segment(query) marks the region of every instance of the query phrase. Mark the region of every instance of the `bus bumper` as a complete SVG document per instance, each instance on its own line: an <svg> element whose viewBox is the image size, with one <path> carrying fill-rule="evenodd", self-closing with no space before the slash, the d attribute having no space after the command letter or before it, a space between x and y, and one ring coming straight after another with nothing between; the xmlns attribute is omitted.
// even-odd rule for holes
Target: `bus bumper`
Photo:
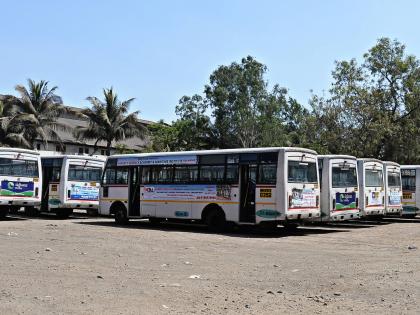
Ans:
<svg viewBox="0 0 420 315"><path fill-rule="evenodd" d="M366 209L361 211L361 217L378 216L383 216L385 212L385 209L379 209L375 208L377 209Z"/></svg>
<svg viewBox="0 0 420 315"><path fill-rule="evenodd" d="M400 215L402 213L403 209L400 207L396 208L389 208L385 209L385 215Z"/></svg>
<svg viewBox="0 0 420 315"><path fill-rule="evenodd" d="M0 202L0 206L21 206L19 207L32 206L39 207L41 203L41 202L37 200L19 199L1 199Z"/></svg>
<svg viewBox="0 0 420 315"><path fill-rule="evenodd" d="M410 206L403 206L401 213L401 216L414 216L418 214L420 214L420 209L416 207Z"/></svg>
<svg viewBox="0 0 420 315"><path fill-rule="evenodd" d="M299 221L301 220L306 221L315 221L320 219L321 213L319 209L313 209L315 210L311 210L299 211L300 210L288 211L286 214L286 218L289 222L294 220Z"/></svg>
<svg viewBox="0 0 420 315"><path fill-rule="evenodd" d="M360 217L360 211L358 210L353 210L351 211L335 211L331 212L329 221L334 221L332 222L340 221L344 221L348 220L359 219Z"/></svg>

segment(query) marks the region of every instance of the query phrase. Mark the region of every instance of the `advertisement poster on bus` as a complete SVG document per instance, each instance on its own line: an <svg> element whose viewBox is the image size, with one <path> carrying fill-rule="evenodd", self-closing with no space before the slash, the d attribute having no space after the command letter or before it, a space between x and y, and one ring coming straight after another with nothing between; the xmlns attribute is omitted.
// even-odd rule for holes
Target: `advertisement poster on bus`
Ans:
<svg viewBox="0 0 420 315"><path fill-rule="evenodd" d="M350 193L336 193L336 200L335 209L338 210L352 209L356 208L356 195L355 191Z"/></svg>
<svg viewBox="0 0 420 315"><path fill-rule="evenodd" d="M34 195L34 183L32 182L28 182L12 181L5 180L1 181L1 186L0 195L2 196L23 197L33 197Z"/></svg>
<svg viewBox="0 0 420 315"><path fill-rule="evenodd" d="M99 188L95 186L87 185L83 183L74 183L76 184L71 184L70 195L70 199L75 200L77 200L98 201L99 197Z"/></svg>
<svg viewBox="0 0 420 315"><path fill-rule="evenodd" d="M382 195L383 195L382 193L378 192L370 192L372 193L368 194L368 205L371 206L379 205L383 205Z"/></svg>
<svg viewBox="0 0 420 315"><path fill-rule="evenodd" d="M303 208L316 207L316 198L315 191L312 189L303 189L293 188L292 191L291 208Z"/></svg>
<svg viewBox="0 0 420 315"><path fill-rule="evenodd" d="M144 188L144 200L175 200L196 201L200 200L207 201L216 201L231 200L231 187L228 185L146 185Z"/></svg>
<svg viewBox="0 0 420 315"><path fill-rule="evenodd" d="M401 203L401 196L399 191L395 190L391 191L390 190L389 197L389 205L398 205L398 207Z"/></svg>
<svg viewBox="0 0 420 315"><path fill-rule="evenodd" d="M197 164L197 155L180 155L178 156L162 156L140 157L134 157L120 158L116 161L118 166L129 166L150 165L170 165L174 164L181 165L192 165Z"/></svg>

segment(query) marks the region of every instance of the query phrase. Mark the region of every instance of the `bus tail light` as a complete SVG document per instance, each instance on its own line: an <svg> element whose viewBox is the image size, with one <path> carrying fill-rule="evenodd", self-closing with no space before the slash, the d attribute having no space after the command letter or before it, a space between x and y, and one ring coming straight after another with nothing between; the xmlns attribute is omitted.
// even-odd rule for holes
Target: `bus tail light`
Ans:
<svg viewBox="0 0 420 315"><path fill-rule="evenodd" d="M368 197L366 195L366 207L368 204Z"/></svg>
<svg viewBox="0 0 420 315"><path fill-rule="evenodd" d="M37 186L35 189L35 197L38 197L39 192L39 188Z"/></svg>
<svg viewBox="0 0 420 315"><path fill-rule="evenodd" d="M68 190L67 198L68 196L69 200L71 195L71 190Z"/></svg>
<svg viewBox="0 0 420 315"><path fill-rule="evenodd" d="M333 202L333 207L332 207L335 211L336 204L336 200L334 197Z"/></svg>
<svg viewBox="0 0 420 315"><path fill-rule="evenodd" d="M386 204L385 203L385 197L383 195L382 200L382 205Z"/></svg>
<svg viewBox="0 0 420 315"><path fill-rule="evenodd" d="M356 198L356 208L358 208L359 204L359 198Z"/></svg>
<svg viewBox="0 0 420 315"><path fill-rule="evenodd" d="M319 205L319 196L316 196L316 207L320 206Z"/></svg>
<svg viewBox="0 0 420 315"><path fill-rule="evenodd" d="M290 195L289 194L288 199L289 209L292 205L292 196Z"/></svg>

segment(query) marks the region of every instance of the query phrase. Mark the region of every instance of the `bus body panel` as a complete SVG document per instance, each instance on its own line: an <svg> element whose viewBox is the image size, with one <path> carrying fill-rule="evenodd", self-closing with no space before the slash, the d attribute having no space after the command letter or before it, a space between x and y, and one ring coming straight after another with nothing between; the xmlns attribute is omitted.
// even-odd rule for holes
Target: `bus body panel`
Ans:
<svg viewBox="0 0 420 315"><path fill-rule="evenodd" d="M402 185L403 189L402 202L403 211L402 209L401 215L413 215L420 214L420 165L401 165Z"/></svg>
<svg viewBox="0 0 420 315"><path fill-rule="evenodd" d="M319 169L322 179L320 179L321 189L321 221L341 221L345 220L356 219L360 217L360 211L358 205L359 199L359 193L357 175L357 158L350 156L329 155L327 156L318 156ZM337 174L337 176L345 177L343 183L334 184L333 173L337 168L339 171L343 170L343 174ZM351 183L345 182L346 181L351 180Z"/></svg>
<svg viewBox="0 0 420 315"><path fill-rule="evenodd" d="M7 207L37 207L40 205L42 192L41 185L42 181L41 162L39 154L35 151L11 148L0 148L1 171L0 178L0 206ZM25 165L20 165L23 161ZM6 174L9 172L15 174ZM34 174L28 174L32 172Z"/></svg>
<svg viewBox="0 0 420 315"><path fill-rule="evenodd" d="M47 212L56 212L60 209L72 209L97 210L99 207L99 198L100 178L105 162L105 158L98 157L54 154L49 152L40 153L44 162L43 171L48 173L53 166L45 163L49 160L61 161L60 165L54 163L54 167L59 168L59 176L53 174L47 184L48 190L44 192L43 198L46 198L45 205L41 210ZM89 173L89 169L100 173L94 180L70 178L70 172L84 176Z"/></svg>
<svg viewBox="0 0 420 315"><path fill-rule="evenodd" d="M316 203L309 209L293 209L294 211L289 219L298 219L302 220L319 216L319 195L318 178L315 176L315 182L307 184L287 184L287 168L281 164L288 160L289 152L293 153L295 159L301 161L304 154L306 161L310 161L316 164L316 152L305 149L291 148L264 148L262 149L240 149L188 152L124 155L112 156L108 158L101 187L99 213L105 215L114 214L116 207L123 207L129 218L154 218L201 220L205 209L212 205L218 205L223 211L227 221L249 224L256 224L268 221L285 221L287 211L287 198L283 196L286 192L288 186L291 193L293 189L309 190ZM198 161L188 165L205 165L198 162L200 158L209 155L223 155L228 160L230 155L251 154L278 152L276 164L269 164L277 167L277 184L260 183L255 181L248 184L254 187L255 199L250 203L255 209L253 218L241 220L241 196L244 196L243 187L245 172L249 172L247 176L256 176L257 172L251 173L257 162L242 163L236 162L238 173L238 183L191 183L181 184L172 182L163 184L145 182L143 178L138 188L139 192L140 211L135 215L131 214L129 197L130 185L119 187L114 185L105 177L116 178L114 172L125 169L125 165L129 168L124 171L129 172L135 172L132 168L138 168L140 173L146 172L150 177L151 167L164 167L161 165L170 165L174 171L179 165L181 156L190 156ZM158 164L170 159L174 159L172 164ZM230 164L225 160L225 171ZM159 160L160 162L150 162L150 160Z"/></svg>
<svg viewBox="0 0 420 315"><path fill-rule="evenodd" d="M385 209L384 167L382 161L374 159L358 159L357 162L358 167L359 189L359 203L361 212L361 216L365 217L368 216L378 216L384 215ZM371 176L369 181L377 179L377 183L366 183L367 176Z"/></svg>
<svg viewBox="0 0 420 315"><path fill-rule="evenodd" d="M402 210L402 195L401 176L401 172L400 165L394 162L384 162L385 172L385 179L384 177L385 183L385 215L390 215L401 214Z"/></svg>

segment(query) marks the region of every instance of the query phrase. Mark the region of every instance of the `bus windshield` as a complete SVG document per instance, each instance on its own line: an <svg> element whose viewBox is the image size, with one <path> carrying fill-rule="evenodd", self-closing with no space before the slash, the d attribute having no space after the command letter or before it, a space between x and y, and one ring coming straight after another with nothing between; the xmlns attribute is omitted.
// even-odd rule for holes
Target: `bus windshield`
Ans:
<svg viewBox="0 0 420 315"><path fill-rule="evenodd" d="M366 184L364 184L368 187L382 187L383 185L383 174L382 170L378 170L366 169L365 175L366 177Z"/></svg>
<svg viewBox="0 0 420 315"><path fill-rule="evenodd" d="M18 176L27 177L39 177L38 166L38 161L30 160L20 160L16 159L0 158L0 175Z"/></svg>
<svg viewBox="0 0 420 315"><path fill-rule="evenodd" d="M288 161L288 182L293 183L317 183L317 174L316 163L310 162Z"/></svg>
<svg viewBox="0 0 420 315"><path fill-rule="evenodd" d="M400 173L388 173L388 186L393 187L399 187L401 186Z"/></svg>
<svg viewBox="0 0 420 315"><path fill-rule="evenodd" d="M101 178L102 170L100 167L87 167L79 165L69 165L68 178L69 181L97 181L99 182Z"/></svg>
<svg viewBox="0 0 420 315"><path fill-rule="evenodd" d="M356 187L357 185L357 181L356 168L354 167L348 168L336 167L332 167L332 187L335 188L352 187Z"/></svg>

